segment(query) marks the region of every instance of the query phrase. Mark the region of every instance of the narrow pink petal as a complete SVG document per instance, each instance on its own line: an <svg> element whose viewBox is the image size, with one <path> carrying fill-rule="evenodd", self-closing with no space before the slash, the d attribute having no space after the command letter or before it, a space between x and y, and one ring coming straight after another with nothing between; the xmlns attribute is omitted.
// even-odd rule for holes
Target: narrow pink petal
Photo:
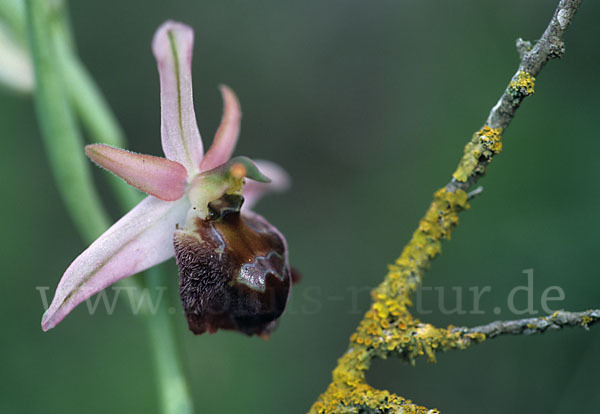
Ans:
<svg viewBox="0 0 600 414"><path fill-rule="evenodd" d="M203 153L202 143L196 120L193 103L191 67L194 36L193 29L183 24L171 21L167 21L161 25L155 34L152 45L153 51L158 64L161 88L161 129L163 150L167 158L185 166L190 176L194 175L198 170Z"/></svg>
<svg viewBox="0 0 600 414"><path fill-rule="evenodd" d="M221 85L220 88L224 103L224 113L221 122L211 146L205 155L200 165L200 171L204 171L212 169L228 161L231 157L236 145L240 129L241 113L241 109L238 98L232 90L225 85Z"/></svg>
<svg viewBox="0 0 600 414"><path fill-rule="evenodd" d="M153 196L166 201L173 201L182 197L185 191L187 179L187 170L180 164L168 159L135 153L101 144L87 145L85 150L88 157L97 164L122 178L131 185Z"/></svg>
<svg viewBox="0 0 600 414"><path fill-rule="evenodd" d="M52 303L42 318L42 329L46 331L54 327L80 303L103 289L119 280L144 270L166 260L174 255L173 235L177 225L183 225L190 206L187 197L174 202L166 202L149 196L140 203L105 232L69 266L59 283Z"/></svg>
<svg viewBox="0 0 600 414"><path fill-rule="evenodd" d="M286 190L290 187L290 178L286 171L281 167L273 162L262 160L255 160L256 165L262 174L270 179L271 183L263 183L252 180L248 180L243 189L244 202L243 207L245 209L250 209L266 194L270 192L282 192Z"/></svg>

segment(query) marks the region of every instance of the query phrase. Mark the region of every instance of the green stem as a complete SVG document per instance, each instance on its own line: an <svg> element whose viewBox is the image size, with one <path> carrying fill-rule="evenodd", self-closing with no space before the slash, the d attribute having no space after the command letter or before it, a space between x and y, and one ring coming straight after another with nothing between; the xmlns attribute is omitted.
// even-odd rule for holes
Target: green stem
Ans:
<svg viewBox="0 0 600 414"><path fill-rule="evenodd" d="M172 321L173 316L171 314L175 308L170 306L170 299L164 290L155 315L148 313L145 319L151 341L151 345L159 387L161 407L163 413L178 413L182 414L193 413L193 406L179 356L179 349L176 339L176 333ZM155 292L165 287L164 272L159 266L146 271L146 284L150 292Z"/></svg>
<svg viewBox="0 0 600 414"><path fill-rule="evenodd" d="M64 77L69 80L67 87L72 104L75 111L89 135L89 141L96 143L101 143L126 149L126 140L117 120L96 84L89 73L75 53L71 44L72 39L66 18L53 19L52 32L55 42L57 57ZM121 179L113 174L108 174L109 182L123 210L127 211L141 201L143 197L141 193L134 189Z"/></svg>
<svg viewBox="0 0 600 414"><path fill-rule="evenodd" d="M93 184L91 170L82 150L82 141L57 63L48 22L49 9L48 2L43 0L26 0L26 17L30 48L32 54L36 83L35 94L35 105L45 146L58 188L73 220L85 239L89 241L95 239L107 229L110 222L108 216L101 207L100 200Z"/></svg>
<svg viewBox="0 0 600 414"><path fill-rule="evenodd" d="M115 119L97 87L73 51L70 33L61 4L50 6L46 0L26 0L26 16L29 41L35 69L36 83L35 97L36 109L51 166L59 189L71 216L83 237L90 242L109 227L108 217L101 205L94 188L88 163L83 154L83 144L72 107L74 107L91 136L96 141L125 147L123 135ZM193 406L181 364L167 294L163 296L155 313L148 306L144 310L144 318L148 331L159 384L162 413L180 414L193 412ZM115 183L115 191L119 200L124 206L130 207L140 199L134 190ZM164 273L158 268L145 271L147 287L152 291L165 285ZM119 283L139 287L134 278L126 278ZM136 301L144 297L141 289L135 289ZM62 79L69 79L68 83Z"/></svg>
<svg viewBox="0 0 600 414"><path fill-rule="evenodd" d="M24 15L24 2L21 0L0 0L0 19L3 20L22 41L26 35L26 29Z"/></svg>

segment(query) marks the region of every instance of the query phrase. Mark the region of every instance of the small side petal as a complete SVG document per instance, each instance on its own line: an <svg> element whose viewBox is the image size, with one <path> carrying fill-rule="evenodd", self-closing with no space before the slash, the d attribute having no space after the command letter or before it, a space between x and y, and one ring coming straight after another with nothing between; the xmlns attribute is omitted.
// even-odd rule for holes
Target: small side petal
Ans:
<svg viewBox="0 0 600 414"><path fill-rule="evenodd" d="M205 155L200 165L200 171L204 171L212 169L228 161L231 157L236 145L239 136L241 117L241 109L238 98L230 88L222 84L220 87L224 103L224 113L221 122L211 146Z"/></svg>
<svg viewBox="0 0 600 414"><path fill-rule="evenodd" d="M187 171L180 163L163 158L134 153L102 144L87 145L85 151L87 156L98 165L112 172L123 179L131 185L153 196L166 201L175 201L182 197L185 191L187 179Z"/></svg>
<svg viewBox="0 0 600 414"><path fill-rule="evenodd" d="M42 318L42 329L46 331L54 327L80 303L103 289L119 280L144 270L166 260L174 255L173 236L177 225L183 225L190 206L186 197L174 202L161 201L153 197L147 197L103 234L70 265L61 279L55 293L54 299Z"/></svg>
<svg viewBox="0 0 600 414"><path fill-rule="evenodd" d="M252 180L248 180L243 189L244 203L242 207L244 209L250 209L266 194L270 192L282 192L287 190L290 186L291 181L289 175L284 169L275 163L263 160L255 160L256 165L260 171L262 173L272 181L269 183L263 183Z"/></svg>
<svg viewBox="0 0 600 414"><path fill-rule="evenodd" d="M194 36L193 29L186 25L168 20L155 33L152 45L154 55L157 61L160 78L161 92L161 130L163 151L168 159L178 162L185 166L190 176L197 173L203 153L202 143L196 120L193 103L191 67Z"/></svg>

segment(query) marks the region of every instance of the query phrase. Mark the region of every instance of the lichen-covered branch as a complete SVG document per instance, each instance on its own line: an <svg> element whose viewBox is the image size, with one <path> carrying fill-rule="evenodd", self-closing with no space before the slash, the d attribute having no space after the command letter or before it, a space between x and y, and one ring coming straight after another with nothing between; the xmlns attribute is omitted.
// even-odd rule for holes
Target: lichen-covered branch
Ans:
<svg viewBox="0 0 600 414"><path fill-rule="evenodd" d="M470 346L501 335L510 335L542 333L567 327L582 327L586 329L600 321L600 309L581 312L572 312L558 311L549 316L508 321L497 321L484 325L470 328L450 326L446 328L438 328L411 318L408 324L402 322L391 328L380 333L379 343L369 339L363 339L355 333L351 340L356 344L363 345L375 349L370 355L358 346L352 346L339 361L340 365L334 372L334 380L325 394L334 398L322 399L313 406L313 411L337 413L371 412L378 413L394 412L413 413L438 413L439 411L416 405L409 400L385 391L375 389L364 382L364 373L352 371L353 361L358 360L364 365L358 364L358 368L368 368L369 359L375 357L384 358L394 356L414 364L416 357L425 356L431 362L435 362L437 351L464 350Z"/></svg>
<svg viewBox="0 0 600 414"><path fill-rule="evenodd" d="M561 0L558 5L550 22L542 36L533 46L528 42L518 39L517 46L521 55L521 63L509 86L509 88L489 114L486 125L492 128L499 128L506 129L513 118L522 98L533 92L533 85L530 80L538 75L542 68L550 59L562 57L565 51L563 37L565 31L570 24L574 15L581 4L581 0Z"/></svg>
<svg viewBox="0 0 600 414"><path fill-rule="evenodd" d="M350 339L348 350L339 360L333 372L333 381L312 407L310 413L436 413L399 396L369 387L364 378L373 358L387 358L390 354L412 362L417 356L426 355L434 362L435 352L456 349L464 349L471 344L485 340L487 336L486 332L452 327L440 329L413 318L409 310L412 294L418 287L431 262L441 251L442 239L449 239L458 221L458 214L469 207L467 191L483 176L489 163L502 149L502 134L514 116L523 99L534 92L535 77L550 58L559 57L564 51L563 35L582 0L561 0L546 30L538 42L533 46L523 41L519 42L521 60L517 71L481 129L475 133L465 148L465 152L450 182L444 187L435 192L433 201L412 237L395 263L389 266L389 272L385 279L372 293L374 302ZM550 317L544 321L536 319L539 327L546 323L564 326Z"/></svg>
<svg viewBox="0 0 600 414"><path fill-rule="evenodd" d="M483 334L487 338L493 338L502 335L510 335L542 333L551 330L558 330L565 327L571 327L580 326L586 329L590 326L600 322L600 309L595 309L582 312L572 312L558 311L549 316L507 321L496 321L485 325L469 328L452 328L450 332L468 336L474 334Z"/></svg>
<svg viewBox="0 0 600 414"><path fill-rule="evenodd" d="M420 356L426 356L430 362L436 362L435 353L440 351L463 350L469 346L502 335L512 335L542 333L567 327L582 327L586 329L600 321L600 309L578 312L557 311L550 315L539 317L505 321L497 321L484 325L469 328L450 326L446 328L437 328L431 324L421 323L416 319L407 325L401 325L393 332L381 332L385 335L392 336L402 333L398 337L399 341L387 340L379 341L387 344L374 353L376 357L385 358L389 356L394 356L414 364L415 359Z"/></svg>
<svg viewBox="0 0 600 414"><path fill-rule="evenodd" d="M436 362L435 353L440 351L463 350L471 345L502 335L527 335L549 331L558 330L565 327L582 327L586 329L600 321L600 309L578 312L557 311L550 315L539 317L505 321L497 321L484 325L469 328L450 326L446 328L437 328L431 324L421 323L417 320L405 327L401 325L396 333L402 331L401 340L396 342L388 341L388 346L381 347L374 355L381 358L394 356L414 364L415 359L420 356L426 356L430 362Z"/></svg>
<svg viewBox="0 0 600 414"><path fill-rule="evenodd" d="M465 148L465 154L451 181L446 187L448 191L454 192L458 189L467 190L484 174L487 166L495 154L501 152L501 138L503 133L509 125L524 98L534 93L535 78L550 59L562 57L565 51L563 36L573 17L581 3L581 0L561 0L558 5L550 22L540 39L534 45L519 38L516 43L521 59L519 66L504 92L489 114L482 129L474 134L473 138ZM491 139L496 147L496 151L488 146Z"/></svg>

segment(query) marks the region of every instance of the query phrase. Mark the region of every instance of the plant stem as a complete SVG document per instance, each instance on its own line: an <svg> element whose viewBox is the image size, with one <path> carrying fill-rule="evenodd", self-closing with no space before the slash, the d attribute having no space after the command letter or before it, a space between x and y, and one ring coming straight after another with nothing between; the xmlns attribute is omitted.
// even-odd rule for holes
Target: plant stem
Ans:
<svg viewBox="0 0 600 414"><path fill-rule="evenodd" d="M93 184L89 165L82 150L82 141L57 63L48 22L49 6L45 0L26 0L26 17L30 48L32 54L36 83L35 94L35 105L44 143L47 151L50 164L59 190L70 214L80 232L87 241L93 240L107 229L110 222L108 216L101 207L100 200Z"/></svg>
<svg viewBox="0 0 600 414"><path fill-rule="evenodd" d="M12 30L19 38L22 41L26 35L26 30L24 18L24 6L22 0L2 0L0 3L0 17Z"/></svg>
<svg viewBox="0 0 600 414"><path fill-rule="evenodd" d="M67 17L60 16L52 20L51 27L56 52L59 64L64 77L69 80L67 87L73 108L89 135L89 141L95 143L102 143L113 146L123 148L127 146L124 134L115 117L100 90L85 67L77 56L72 44L72 36ZM130 186L123 180L112 174L107 174L109 182L123 210L128 211L143 199L142 194Z"/></svg>
<svg viewBox="0 0 600 414"><path fill-rule="evenodd" d="M160 393L161 409L162 413L193 413L193 406L179 356L179 349L176 339L176 333L172 321L175 308L170 306L170 302L167 292L163 292L161 300L153 302L159 304L155 315L147 314L145 319L150 339ZM145 281L150 292L156 292L165 287L164 272L161 267L154 267L145 272Z"/></svg>

